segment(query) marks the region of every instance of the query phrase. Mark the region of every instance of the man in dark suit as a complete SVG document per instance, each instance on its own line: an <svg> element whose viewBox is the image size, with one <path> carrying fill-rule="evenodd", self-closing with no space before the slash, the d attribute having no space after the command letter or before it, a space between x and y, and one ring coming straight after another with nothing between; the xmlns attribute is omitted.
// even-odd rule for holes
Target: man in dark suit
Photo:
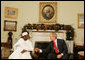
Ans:
<svg viewBox="0 0 85 60"><path fill-rule="evenodd" d="M49 45L46 49L42 49L42 50L38 48L33 49L37 52L46 53L44 54L48 53L48 54L47 58L50 59L67 59L67 55L68 51L65 41L61 39L57 39L57 34L55 33L51 33L50 35L50 39L51 41Z"/></svg>

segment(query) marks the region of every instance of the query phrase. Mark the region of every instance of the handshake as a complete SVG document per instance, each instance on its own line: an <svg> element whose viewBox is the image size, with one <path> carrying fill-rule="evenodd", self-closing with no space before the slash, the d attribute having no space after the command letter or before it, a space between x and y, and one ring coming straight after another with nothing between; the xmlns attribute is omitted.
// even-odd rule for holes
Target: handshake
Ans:
<svg viewBox="0 0 85 60"><path fill-rule="evenodd" d="M35 53L36 52L40 52L40 49L38 48L34 48Z"/></svg>

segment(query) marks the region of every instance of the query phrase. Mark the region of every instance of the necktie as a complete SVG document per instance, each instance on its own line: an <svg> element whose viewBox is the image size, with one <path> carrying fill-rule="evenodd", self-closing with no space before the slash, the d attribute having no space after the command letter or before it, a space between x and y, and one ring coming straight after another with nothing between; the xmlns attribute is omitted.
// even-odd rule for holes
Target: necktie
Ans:
<svg viewBox="0 0 85 60"><path fill-rule="evenodd" d="M54 41L54 49L56 53L59 53L58 48L55 43Z"/></svg>

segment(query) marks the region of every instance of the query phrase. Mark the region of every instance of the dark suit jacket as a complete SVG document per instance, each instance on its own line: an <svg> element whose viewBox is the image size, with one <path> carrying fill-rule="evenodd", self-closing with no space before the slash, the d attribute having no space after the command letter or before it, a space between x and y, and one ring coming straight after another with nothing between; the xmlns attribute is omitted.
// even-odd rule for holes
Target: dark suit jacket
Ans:
<svg viewBox="0 0 85 60"><path fill-rule="evenodd" d="M65 41L61 39L57 39L57 42L58 48L61 54L62 52L64 54L62 58L62 59L66 59L67 57L68 50L66 45ZM49 44L49 46L45 49L42 50L43 53L49 53L47 54L51 53L55 55L57 55L55 57L58 55L55 53L54 46L54 42L52 40Z"/></svg>

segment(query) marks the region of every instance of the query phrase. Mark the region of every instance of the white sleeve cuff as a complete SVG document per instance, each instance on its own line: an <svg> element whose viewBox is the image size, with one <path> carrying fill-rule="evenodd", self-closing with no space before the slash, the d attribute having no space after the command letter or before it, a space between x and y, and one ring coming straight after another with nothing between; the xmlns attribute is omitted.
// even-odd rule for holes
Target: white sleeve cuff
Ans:
<svg viewBox="0 0 85 60"><path fill-rule="evenodd" d="M61 55L64 55L62 52Z"/></svg>
<svg viewBox="0 0 85 60"><path fill-rule="evenodd" d="M40 53L42 53L42 50L40 48Z"/></svg>

